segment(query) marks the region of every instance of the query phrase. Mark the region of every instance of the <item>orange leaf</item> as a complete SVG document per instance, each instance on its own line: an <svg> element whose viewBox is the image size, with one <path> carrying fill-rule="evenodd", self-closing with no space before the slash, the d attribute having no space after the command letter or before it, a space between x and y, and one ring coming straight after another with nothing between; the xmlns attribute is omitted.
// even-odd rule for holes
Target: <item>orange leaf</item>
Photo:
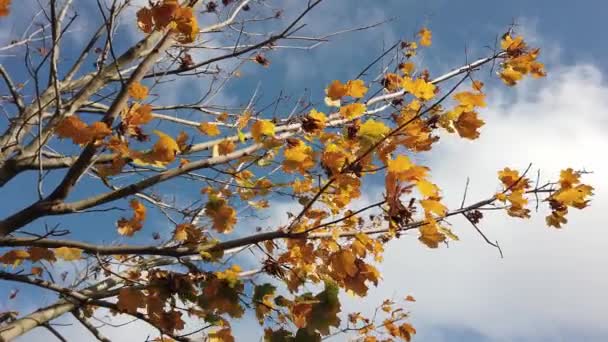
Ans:
<svg viewBox="0 0 608 342"><path fill-rule="evenodd" d="M216 136L222 133L220 131L218 128L217 124L213 123L205 122L206 123L201 123L198 128L201 132L209 136Z"/></svg>
<svg viewBox="0 0 608 342"><path fill-rule="evenodd" d="M82 255L82 250L77 248L61 247L55 249L55 255L60 259L67 261L71 261L80 259Z"/></svg>
<svg viewBox="0 0 608 342"><path fill-rule="evenodd" d="M129 86L128 90L129 94L133 99L138 100L144 100L148 95L148 88L140 83L133 83L133 84Z"/></svg>

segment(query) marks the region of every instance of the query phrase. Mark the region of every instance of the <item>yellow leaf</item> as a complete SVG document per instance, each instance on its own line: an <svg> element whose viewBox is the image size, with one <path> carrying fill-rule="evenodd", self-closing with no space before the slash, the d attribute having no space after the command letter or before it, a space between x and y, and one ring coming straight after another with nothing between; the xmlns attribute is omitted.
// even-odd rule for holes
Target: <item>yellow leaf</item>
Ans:
<svg viewBox="0 0 608 342"><path fill-rule="evenodd" d="M299 140L292 141L285 149L284 154L283 169L287 172L293 172L297 170L304 173L309 169L315 166L314 153L311 147L307 145L303 142Z"/></svg>
<svg viewBox="0 0 608 342"><path fill-rule="evenodd" d="M327 117L324 113L316 111L315 109L312 109L307 116L303 118L302 123L302 128L305 132L315 134L320 133L325 127L327 121Z"/></svg>
<svg viewBox="0 0 608 342"><path fill-rule="evenodd" d="M368 90L369 89L365 86L364 81L360 80L351 80L347 82L346 87L347 88L346 95L355 98L360 98L364 97Z"/></svg>
<svg viewBox="0 0 608 342"><path fill-rule="evenodd" d="M61 247L55 249L55 256L60 259L67 261L71 261L80 259L82 254L82 250L77 248Z"/></svg>
<svg viewBox="0 0 608 342"><path fill-rule="evenodd" d="M579 183L580 182L579 177L580 179L580 175L578 173L574 172L572 168L567 168L569 169L562 170L560 173L560 185L562 189L570 188L574 185Z"/></svg>
<svg viewBox="0 0 608 342"><path fill-rule="evenodd" d="M436 86L433 84L424 80L425 79L418 78L414 80L408 77L404 77L402 81L402 87L407 91L417 98L425 101L431 99L435 96L435 92Z"/></svg>
<svg viewBox="0 0 608 342"><path fill-rule="evenodd" d="M129 96L136 100L144 100L148 95L148 88L140 83L133 83L133 84L129 86L128 90Z"/></svg>
<svg viewBox="0 0 608 342"><path fill-rule="evenodd" d="M505 83L510 86L514 86L517 82L523 78L523 73L520 72L513 69L513 67L509 65L507 65L500 73L500 77L503 81Z"/></svg>
<svg viewBox="0 0 608 342"><path fill-rule="evenodd" d="M413 165L408 157L404 155L399 155L393 160L389 160L388 163L388 173L394 174L396 175L401 173L410 169Z"/></svg>
<svg viewBox="0 0 608 342"><path fill-rule="evenodd" d="M481 93L463 92L459 92L453 96L459 103L459 105L464 107L466 111L470 111L477 107L486 107L485 98L485 94Z"/></svg>
<svg viewBox="0 0 608 342"><path fill-rule="evenodd" d="M417 182L416 185L421 195L425 197L438 197L439 193L439 188L434 184L424 179Z"/></svg>
<svg viewBox="0 0 608 342"><path fill-rule="evenodd" d="M362 115L363 115L366 110L366 106L364 104L360 103L354 103L350 104L344 105L340 107L340 113L343 118L349 119L353 119Z"/></svg>
<svg viewBox="0 0 608 342"><path fill-rule="evenodd" d="M420 39L419 41L421 46L430 46L432 42L432 32L426 28L422 28L418 33Z"/></svg>
<svg viewBox="0 0 608 342"><path fill-rule="evenodd" d="M220 134L222 134L221 133L217 125L218 124L206 122L205 123L201 123L198 127L199 131L209 136L216 136Z"/></svg>
<svg viewBox="0 0 608 342"><path fill-rule="evenodd" d="M431 199L426 199L428 200L420 200L420 203L424 210L427 215L433 214L433 213L440 216L444 216L447 212L447 208L442 204L439 201Z"/></svg>
<svg viewBox="0 0 608 342"><path fill-rule="evenodd" d="M275 125L271 121L265 120L257 120L253 125L251 129L251 133L256 142L260 142L263 136L268 136L272 137L275 133Z"/></svg>
<svg viewBox="0 0 608 342"><path fill-rule="evenodd" d="M361 137L365 138L373 142L376 142L386 136L390 132L390 128L386 126L383 122L377 121L373 119L370 119L360 126L359 130L357 134Z"/></svg>
<svg viewBox="0 0 608 342"><path fill-rule="evenodd" d="M140 164L151 164L157 166L164 166L173 161L180 150L178 143L170 136L162 132L156 130L152 131L159 136L159 138L153 147L152 150L138 157L141 158L134 158L134 162Z"/></svg>
<svg viewBox="0 0 608 342"><path fill-rule="evenodd" d="M406 62L400 65L400 69L404 76L411 76L414 70L415 70L415 66L413 62Z"/></svg>
<svg viewBox="0 0 608 342"><path fill-rule="evenodd" d="M435 222L433 221L432 223L424 225L419 228L420 233L419 240L430 248L437 248L440 242L445 241L446 237L441 233L439 231Z"/></svg>

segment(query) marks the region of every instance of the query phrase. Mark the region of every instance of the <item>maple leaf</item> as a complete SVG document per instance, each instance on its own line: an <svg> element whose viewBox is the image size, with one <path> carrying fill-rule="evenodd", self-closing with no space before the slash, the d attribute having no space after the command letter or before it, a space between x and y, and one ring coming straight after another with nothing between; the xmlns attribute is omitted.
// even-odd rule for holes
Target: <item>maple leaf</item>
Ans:
<svg viewBox="0 0 608 342"><path fill-rule="evenodd" d="M362 115L366 110L366 105L361 103L354 103L350 104L344 105L340 107L340 113L343 118L349 119L353 119Z"/></svg>
<svg viewBox="0 0 608 342"><path fill-rule="evenodd" d="M13 0L0 0L0 17L3 16L8 16L10 12L10 8L11 2Z"/></svg>
<svg viewBox="0 0 608 342"><path fill-rule="evenodd" d="M319 133L324 129L327 121L327 117L324 113L316 111L315 109L312 109L307 116L302 119L302 128L305 132L314 134Z"/></svg>
<svg viewBox="0 0 608 342"><path fill-rule="evenodd" d="M363 80L351 80L347 82L346 87L346 95L355 98L360 98L364 97L368 90Z"/></svg>
<svg viewBox="0 0 608 342"><path fill-rule="evenodd" d="M485 94L481 93L464 92L460 92L453 95L454 98L459 102L459 106L463 106L465 111L470 111L477 107L486 107L485 98Z"/></svg>
<svg viewBox="0 0 608 342"><path fill-rule="evenodd" d="M393 160L389 160L388 163L388 172L390 173L397 174L401 173L410 169L413 165L408 157L404 155L399 155Z"/></svg>
<svg viewBox="0 0 608 342"><path fill-rule="evenodd" d="M70 138L76 144L83 145L95 140L102 139L111 133L111 129L103 122L96 122L90 125L88 125L76 116L72 115L63 119L56 127L55 132L60 138Z"/></svg>
<svg viewBox="0 0 608 342"><path fill-rule="evenodd" d="M421 78L418 78L414 80L408 77L404 77L401 84L403 88L417 98L426 101L432 99L435 95L436 86L432 83L428 82Z"/></svg>
<svg viewBox="0 0 608 342"><path fill-rule="evenodd" d="M427 216L433 213L440 216L444 216L447 212L447 208L437 200L433 199L428 199L426 200L420 200L420 203L424 210L427 215Z"/></svg>
<svg viewBox="0 0 608 342"><path fill-rule="evenodd" d="M232 141L228 140L224 140L217 145L218 147L218 153L221 155L225 155L230 153L234 151L236 147L236 146Z"/></svg>
<svg viewBox="0 0 608 342"><path fill-rule="evenodd" d="M146 7L144 7L137 11L136 15L137 19L137 24L139 28L140 29L145 33L150 33L154 29L153 16L152 10Z"/></svg>
<svg viewBox="0 0 608 342"><path fill-rule="evenodd" d="M390 132L390 128L386 126L383 122L374 120L375 119L370 119L361 125L357 134L361 137L366 139L372 142L376 142L380 140L386 136Z"/></svg>
<svg viewBox="0 0 608 342"><path fill-rule="evenodd" d="M31 262L36 262L41 260L45 260L51 262L56 261L55 255L52 250L46 248L38 247L30 247L28 250L29 255L29 260L33 261Z"/></svg>
<svg viewBox="0 0 608 342"><path fill-rule="evenodd" d="M437 248L440 242L445 241L446 237L437 229L437 225L433 222L434 223L427 224L420 227L419 229L420 235L418 239L430 248Z"/></svg>
<svg viewBox="0 0 608 342"><path fill-rule="evenodd" d="M486 123L484 121L477 118L477 112L463 112L454 123L454 126L458 133L461 137L473 140L479 137L480 133L476 131Z"/></svg>
<svg viewBox="0 0 608 342"><path fill-rule="evenodd" d="M140 290L134 289L130 287L125 287L120 289L118 295L117 307L121 311L129 313L136 313L139 308L145 308L145 297L144 293Z"/></svg>
<svg viewBox="0 0 608 342"><path fill-rule="evenodd" d="M82 256L82 250L77 248L63 247L59 247L54 250L55 254L56 257L63 260L68 261L72 261L80 259Z"/></svg>
<svg viewBox="0 0 608 342"><path fill-rule="evenodd" d="M127 236L131 237L136 232L142 229L146 214L146 210L145 206L135 199L130 201L130 205L133 210L133 215L131 219L122 218L117 222L118 232L120 235Z"/></svg>
<svg viewBox="0 0 608 342"><path fill-rule="evenodd" d="M212 195L207 203L205 207L205 214L213 220L213 228L221 233L230 233L237 221L236 214L236 210L228 204L226 200L222 198Z"/></svg>
<svg viewBox="0 0 608 342"><path fill-rule="evenodd" d="M275 133L275 125L271 121L265 120L258 120L252 125L251 129L251 133L255 141L258 142L262 141L262 136L267 136L272 137Z"/></svg>
<svg viewBox="0 0 608 342"><path fill-rule="evenodd" d="M31 256L30 255L27 251L23 250L11 250L0 256L0 263L8 265L15 267L19 266L23 261L23 260L27 259Z"/></svg>
<svg viewBox="0 0 608 342"><path fill-rule="evenodd" d="M294 140L291 145L285 148L284 152L283 169L287 172L293 172L297 170L304 173L309 169L315 166L314 156L313 149L309 146L303 142L299 140Z"/></svg>
<svg viewBox="0 0 608 342"><path fill-rule="evenodd" d="M399 67L404 76L411 76L414 70L415 70L415 66L414 63L410 62L401 63Z"/></svg>
<svg viewBox="0 0 608 342"><path fill-rule="evenodd" d="M255 286L252 299L255 309L256 317L261 324L262 324L267 314L272 310L274 306L271 299L274 294L277 288L271 284L267 283L266 284L260 285Z"/></svg>
<svg viewBox="0 0 608 342"><path fill-rule="evenodd" d="M221 134L221 133L217 125L218 124L206 122L205 123L201 123L198 127L199 131L209 136L216 136Z"/></svg>
<svg viewBox="0 0 608 342"><path fill-rule="evenodd" d="M232 330L229 328L224 328L213 332L208 333L208 339L207 337L206 341L211 342L234 342L235 340L232 334Z"/></svg>
<svg viewBox="0 0 608 342"><path fill-rule="evenodd" d="M567 168L569 169L562 170L560 173L560 178L559 182L562 189L570 188L574 185L580 183L580 174L576 172L574 172L572 168Z"/></svg>
<svg viewBox="0 0 608 342"><path fill-rule="evenodd" d="M564 205L576 207L580 209L586 206L586 198L591 195L592 195L593 187L583 184L581 184L574 187L563 189L554 194L552 198L559 202L563 203Z"/></svg>
<svg viewBox="0 0 608 342"><path fill-rule="evenodd" d="M439 192L439 188L434 184L426 180L422 179L416 183L416 185L421 195L425 197L438 197Z"/></svg>
<svg viewBox="0 0 608 342"><path fill-rule="evenodd" d="M499 73L501 80L502 78L503 82L509 86L513 86L517 84L517 82L523 78L523 73L520 72L515 70L512 66L507 66Z"/></svg>
<svg viewBox="0 0 608 342"><path fill-rule="evenodd" d="M420 38L419 42L421 46L423 46L427 47L431 45L432 41L432 32L428 29L426 28L422 28L418 33L418 35Z"/></svg>
<svg viewBox="0 0 608 342"><path fill-rule="evenodd" d="M326 93L328 98L335 101L335 100L339 100L347 94L347 87L338 80L334 80L326 89Z"/></svg>
<svg viewBox="0 0 608 342"><path fill-rule="evenodd" d="M136 100L144 100L148 95L148 88L140 83L137 82L130 85L128 89L129 96Z"/></svg>
<svg viewBox="0 0 608 342"><path fill-rule="evenodd" d="M145 153L132 153L134 163L142 165L152 165L160 167L163 167L174 160L176 156L180 151L180 148L178 144L173 138L166 134L155 129L154 132L159 138L151 150Z"/></svg>

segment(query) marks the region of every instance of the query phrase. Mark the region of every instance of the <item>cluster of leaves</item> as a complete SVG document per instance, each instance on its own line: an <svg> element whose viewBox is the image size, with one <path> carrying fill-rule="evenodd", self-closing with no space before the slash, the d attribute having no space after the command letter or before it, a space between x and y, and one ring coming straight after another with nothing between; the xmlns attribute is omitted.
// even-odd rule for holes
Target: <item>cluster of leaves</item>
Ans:
<svg viewBox="0 0 608 342"><path fill-rule="evenodd" d="M223 126L231 127L233 134L204 141L210 153L206 161L225 158L222 173L232 176L226 187L214 183L201 189L202 212L207 220L200 224L187 221L176 223L170 240L157 249L172 252L185 250L201 257L205 270L174 255L189 272L181 273L175 269L139 269L141 263L130 255L113 256L99 262L109 276L112 261L134 268L127 274L127 285L119 290L114 312L143 317L167 335L185 329L184 314L207 322L216 328L207 336L213 341L233 341L230 320L243 316L247 308L252 307L268 341L318 341L340 327L343 320L339 298L340 291L363 297L382 280L375 264L382 261L385 244L409 230L417 229L420 242L432 249L458 237L446 224L446 218L453 214L443 202L441 190L432 180L429 167L416 163L416 153L430 151L443 133L476 140L484 123L477 111L487 106L482 82L472 79L470 91L444 91L431 79L429 70L420 69L413 60L419 46L426 47L432 44L432 32L425 27L418 32L417 41L402 42L398 67L384 74L378 90L390 99L391 114L384 115L364 99L375 84L359 79L331 82L324 91L328 114L312 107L294 121L265 120L249 110L236 114L222 113L213 121L198 123L198 135L191 138L184 130L176 136L154 129L157 140L146 149L136 148L150 141L147 125L156 119L152 105L145 103L150 89L137 81L127 87L130 100L120 113L118 123L99 121L88 123L76 115L66 117L55 127L55 135L79 146L93 146L110 156L102 163L94 163L92 170L106 182L129 168L151 170L168 179L195 163L185 158L192 149L191 140L213 138L228 132ZM254 210L269 208L268 195L284 190L303 206L298 214L288 212L289 224L274 231L277 236L252 242L264 255L262 271L275 278L275 282L260 284L244 279L241 267L235 264L226 269L220 242L238 226L238 205ZM529 218L528 197L547 189L551 215L547 217L547 225L558 227L565 222L568 206L580 209L587 205L593 188L580 182L581 173L568 169L561 172L558 188L534 188L523 173L506 168L498 173L504 189L485 203L504 202L509 216ZM175 35L177 41L184 44L194 42L199 30L193 9L175 0L164 0L151 3L137 12L137 24L143 32L163 31ZM406 321L408 313L397 303L387 299L380 308L387 316L380 324L358 313L348 315L347 331L353 331L364 341L373 342L385 337L409 341L416 330ZM502 40L500 79L513 86L525 75L544 76L543 65L536 60L540 50L528 47L521 37L508 34ZM49 248L31 247L11 250L0 256L0 263L17 267L26 262L77 261L90 252L68 247ZM383 175L385 182L384 200L370 207L378 211L367 218L352 208L354 200L361 197L363 183L369 175ZM130 202L133 214L117 220L117 234L131 237L143 229L147 210L143 203L133 198ZM471 221L478 222L481 216L476 207L464 212ZM30 275L42 278L42 269L35 264ZM10 1L0 1L0 15L7 7ZM443 107L445 98L454 102L453 107ZM317 293L310 292L307 283L318 289ZM89 306L86 314L91 315L96 307Z"/></svg>
<svg viewBox="0 0 608 342"><path fill-rule="evenodd" d="M506 57L501 66L502 69L499 73L500 77L508 86L513 86L525 76L529 74L536 78L543 77L546 75L543 64L537 61L540 51L538 48L530 48L524 41L522 36L517 36L513 38L510 32L503 36L501 43L501 48L505 51Z"/></svg>
<svg viewBox="0 0 608 342"><path fill-rule="evenodd" d="M178 0L163 0L152 4L148 7L144 7L137 12L137 23L139 28L146 33L150 33L155 30L161 31L167 29L177 34L176 39L181 43L192 43L196 38L199 32L199 28L197 20L192 7L188 6L182 6Z"/></svg>
<svg viewBox="0 0 608 342"><path fill-rule="evenodd" d="M13 0L0 0L0 17L4 16L8 16L10 12L10 8L11 2Z"/></svg>

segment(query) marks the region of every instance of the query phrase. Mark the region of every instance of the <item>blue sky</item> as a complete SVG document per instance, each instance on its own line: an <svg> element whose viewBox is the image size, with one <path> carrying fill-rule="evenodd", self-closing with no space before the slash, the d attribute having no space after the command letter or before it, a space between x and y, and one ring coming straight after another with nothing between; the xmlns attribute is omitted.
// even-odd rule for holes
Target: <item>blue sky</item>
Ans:
<svg viewBox="0 0 608 342"><path fill-rule="evenodd" d="M433 46L420 53L417 60L435 75L487 54L497 38L515 21L517 30L542 49L549 76L543 80L526 82L514 89L505 87L484 69L478 77L488 84L489 107L481 113L487 124L481 130L481 138L474 143L446 137L431 154L421 157L433 170L434 178L445 192L448 205L458 205L466 177L471 177L470 199L484 198L496 189L496 170L508 165L523 168L531 161L549 177L565 167L584 168L595 171L588 179L597 190L592 207L583 213L572 212L567 228L558 232L544 227L542 211L526 222L505 218L500 213L485 220L483 229L501 245L505 254L504 260L463 222L454 219L453 225L462 240L439 250L427 250L412 234L390 244L383 266L384 282L363 301L346 298L345 308L363 310L371 307L387 296L412 294L419 300L411 306L413 324L419 329L416 341L608 341L608 329L602 321L608 314L607 276L602 272L608 260L602 208L608 206L606 174L608 163L599 156L608 146L608 89L604 75L608 70L606 38L608 3L601 1L404 1L327 0L308 16L302 34L330 32L394 18L391 22L367 31L341 35L313 50L279 50L266 53L272 64L267 68L247 62L241 69L242 76L215 100L214 104L244 105L258 86L261 95L258 107L270 102L282 91L293 99L278 109L279 114L289 112L296 98L304 94L314 103L322 103L323 89L332 79L351 79L384 49L399 39L411 39L423 25L433 30ZM119 214L44 219L31 226L32 230L60 222L74 230L74 239L115 241L113 226ZM5 216L35 199L33 172L20 177L2 189L0 215ZM4 46L30 22L22 20L36 1L14 1L14 14L6 19L0 19L0 46ZM159 101L170 103L195 99L205 85L204 79L177 86L161 85L152 92L163 96ZM80 15L64 55L69 58L94 26L87 14L96 8L77 1ZM50 303L54 296L30 297L24 288L14 302L1 300L0 310L15 309L28 311L41 302ZM134 242L150 243L152 231L167 234L171 231L161 215L150 210L146 228ZM23 49L8 52L0 51L0 63L15 71L17 82L26 78L21 66ZM187 182L162 186L158 191L178 193L181 204L195 201L197 194ZM262 222L270 226L279 224L290 207L276 200ZM301 9L298 1L272 1L272 6L285 8L285 21L267 26L276 30ZM125 20L120 29L120 43L126 44L142 36ZM372 185L359 203L373 202L382 191ZM0 283L0 298L7 298L14 285ZM245 338L253 327L249 323L238 326L238 336ZM89 194L102 191L92 180L84 187ZM46 331L36 331L35 340L47 339ZM118 341L125 336L113 331Z"/></svg>

